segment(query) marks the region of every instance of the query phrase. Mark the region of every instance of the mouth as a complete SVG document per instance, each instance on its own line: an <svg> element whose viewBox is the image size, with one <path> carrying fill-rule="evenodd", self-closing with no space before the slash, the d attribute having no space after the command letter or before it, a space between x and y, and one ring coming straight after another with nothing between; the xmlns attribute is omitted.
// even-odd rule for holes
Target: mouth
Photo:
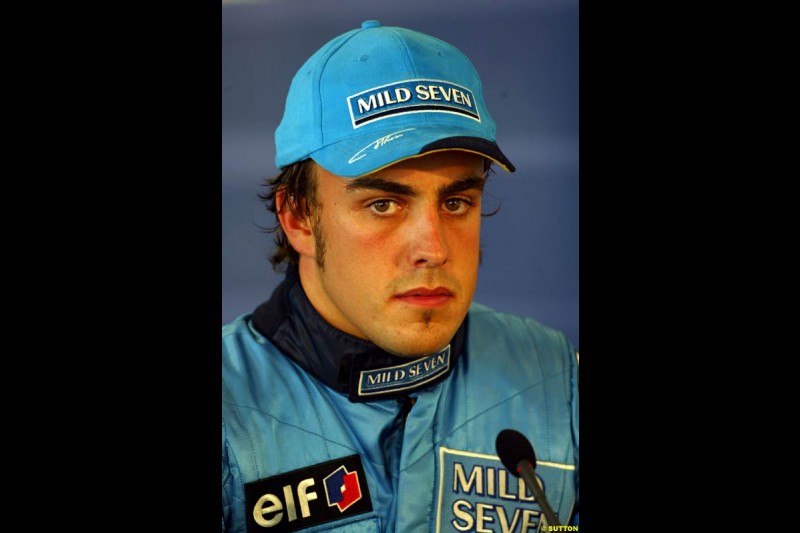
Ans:
<svg viewBox="0 0 800 533"><path fill-rule="evenodd" d="M427 288L423 287L419 287L401 293L395 294L393 298L396 300L409 305L434 308L443 306L450 302L454 297L453 292L445 287Z"/></svg>

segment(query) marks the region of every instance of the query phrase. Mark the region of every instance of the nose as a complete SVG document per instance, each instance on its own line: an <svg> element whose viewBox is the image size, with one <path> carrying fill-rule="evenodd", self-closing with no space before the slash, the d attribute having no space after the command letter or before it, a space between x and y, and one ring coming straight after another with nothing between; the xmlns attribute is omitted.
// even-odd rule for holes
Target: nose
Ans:
<svg viewBox="0 0 800 533"><path fill-rule="evenodd" d="M430 268L440 266L447 262L449 255L449 250L445 233L445 228L437 207L418 212L409 230L410 245L409 251L411 263L418 268Z"/></svg>

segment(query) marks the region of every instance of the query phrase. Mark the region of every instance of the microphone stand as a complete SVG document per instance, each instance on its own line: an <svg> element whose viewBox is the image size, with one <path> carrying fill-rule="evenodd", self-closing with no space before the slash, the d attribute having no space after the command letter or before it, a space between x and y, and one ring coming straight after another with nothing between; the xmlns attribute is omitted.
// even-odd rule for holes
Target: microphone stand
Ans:
<svg viewBox="0 0 800 533"><path fill-rule="evenodd" d="M518 462L517 467L517 471L523 479L525 483L531 490L536 500L542 508L546 518L548 525L561 526L554 512L550 506L538 482L535 477L533 468L530 462L523 459Z"/></svg>

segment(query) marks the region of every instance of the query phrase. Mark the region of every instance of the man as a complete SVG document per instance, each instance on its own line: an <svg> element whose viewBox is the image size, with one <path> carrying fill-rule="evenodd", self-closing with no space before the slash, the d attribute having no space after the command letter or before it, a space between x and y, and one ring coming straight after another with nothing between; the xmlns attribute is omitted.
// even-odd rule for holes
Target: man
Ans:
<svg viewBox="0 0 800 533"><path fill-rule="evenodd" d="M547 522L540 499L497 458L496 438L503 429L512 428L528 437L536 451L536 475L560 524L576 523L577 505L578 421L577 356L562 334L528 319L499 313L473 302L480 259L481 194L492 162L513 173L514 167L495 143L495 125L483 103L481 82L470 61L454 47L427 35L368 21L327 43L300 68L290 87L283 119L276 132L276 164L281 169L264 198L279 220L273 264L288 263L286 278L266 303L223 328L222 531L539 531Z"/></svg>

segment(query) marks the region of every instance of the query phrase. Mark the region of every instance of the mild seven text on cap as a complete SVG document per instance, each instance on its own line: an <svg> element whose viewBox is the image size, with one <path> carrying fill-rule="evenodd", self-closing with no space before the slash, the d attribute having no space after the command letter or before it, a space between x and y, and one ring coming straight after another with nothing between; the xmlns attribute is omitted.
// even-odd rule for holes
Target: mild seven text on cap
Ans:
<svg viewBox="0 0 800 533"><path fill-rule="evenodd" d="M429 112L440 113L449 113L466 117L480 122L480 115L477 108L474 95L469 89L447 81L420 79L411 79L372 88L347 97L353 129L372 121L409 113Z"/></svg>

